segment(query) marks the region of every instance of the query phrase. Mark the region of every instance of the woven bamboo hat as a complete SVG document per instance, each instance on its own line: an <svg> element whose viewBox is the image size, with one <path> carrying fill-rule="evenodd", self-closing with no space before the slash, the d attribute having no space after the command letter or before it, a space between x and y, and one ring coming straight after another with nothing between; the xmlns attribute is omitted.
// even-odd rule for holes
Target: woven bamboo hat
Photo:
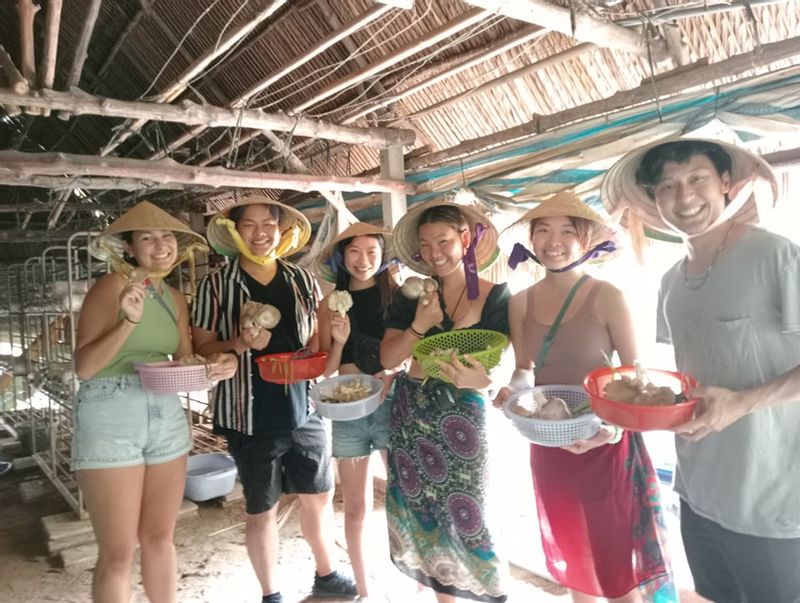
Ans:
<svg viewBox="0 0 800 603"><path fill-rule="evenodd" d="M178 257L175 265L187 259L196 251L207 250L204 238L182 222L148 201L142 201L127 211L104 230L93 240L89 250L92 255L102 261L110 262L114 270L128 275L135 267L124 259L124 242L121 233L145 230L169 230L175 233L178 246Z"/></svg>
<svg viewBox="0 0 800 603"><path fill-rule="evenodd" d="M419 239L418 232L420 217L425 210L440 206L456 207L464 217L469 225L470 232L474 240L477 225L481 224L484 228L483 234L475 249L475 257L478 271L486 270L499 257L498 234L496 229L477 201L466 203L458 203L452 200L444 198L438 198L412 207L397 223L393 231L392 245L397 258L414 271L426 275L431 275L432 271L428 265L419 258Z"/></svg>
<svg viewBox="0 0 800 603"><path fill-rule="evenodd" d="M603 217L593 210L574 193L570 191L562 191L541 202L504 230L500 236L500 245L508 253L517 242L529 246L531 238L530 229L530 222L537 219L552 217L567 217L580 218L590 221L593 225L588 246L588 250L606 241L610 241L616 244L617 238L615 230L608 225ZM608 259L614 254L604 253L596 258L601 261Z"/></svg>
<svg viewBox="0 0 800 603"><path fill-rule="evenodd" d="M356 222L347 228L330 242L320 253L316 262L315 271L319 277L329 282L336 282L336 276L335 263L333 259L338 252L338 244L343 241L360 236L382 236L384 240L383 253L383 260L392 257L391 244L392 236L392 232L383 227L362 222Z"/></svg>
<svg viewBox="0 0 800 603"><path fill-rule="evenodd" d="M235 225L228 218L230 211L236 207L259 204L277 206L281 210L280 214L279 227L281 239L272 257L279 257L290 256L301 250L311 238L311 226L308 220L301 212L294 208L269 198L261 194L253 194L238 198L234 204L214 216L210 221L207 227L206 235L210 245L219 253L231 257L239 255L241 251L236 242L235 235Z"/></svg>
<svg viewBox="0 0 800 603"><path fill-rule="evenodd" d="M731 178L732 186L751 178L763 184L758 190L758 198L755 190L732 217L734 221L742 223L757 223L759 219L759 205L773 207L778 198L778 186L776 178L769 164L756 154L732 144L711 139L689 138L676 138L669 140L657 142L637 149L625 155L612 166L603 179L601 186L601 200L612 218L623 223L626 228L626 210L635 214L635 222L639 220L647 227L674 236L674 230L664 223L658 211L655 201L648 194L645 188L636 182L636 174L646 153L657 147L678 142L699 142L716 144L728 153L732 161Z"/></svg>

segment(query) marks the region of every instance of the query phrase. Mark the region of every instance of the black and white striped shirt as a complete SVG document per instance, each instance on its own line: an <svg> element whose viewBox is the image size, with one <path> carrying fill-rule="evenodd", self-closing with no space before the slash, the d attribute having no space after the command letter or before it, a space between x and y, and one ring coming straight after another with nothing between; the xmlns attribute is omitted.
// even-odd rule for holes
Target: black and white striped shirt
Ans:
<svg viewBox="0 0 800 603"><path fill-rule="evenodd" d="M233 339L240 333L239 318L242 305L251 298L238 257L227 265L202 279L199 285L193 309L192 323L194 327L217 333L221 340ZM224 430L234 430L249 435L254 433L251 351L248 350L239 356L238 370L233 378L218 382L214 404L214 425ZM316 311L321 298L321 290L311 271L279 258L279 268L275 278L283 277L295 296L295 318L298 339L306 346L316 331Z"/></svg>

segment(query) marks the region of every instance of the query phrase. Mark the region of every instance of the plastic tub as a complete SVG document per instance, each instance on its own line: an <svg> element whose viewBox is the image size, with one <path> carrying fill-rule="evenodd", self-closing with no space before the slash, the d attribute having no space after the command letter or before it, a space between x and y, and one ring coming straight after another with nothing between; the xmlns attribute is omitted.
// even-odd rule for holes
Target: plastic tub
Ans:
<svg viewBox="0 0 800 603"><path fill-rule="evenodd" d="M610 400L603 397L604 386L613 379L615 375L635 376L635 366L623 366L616 368L599 368L589 373L584 380L584 386L590 397L592 408L597 415L609 423L634 431L665 430L674 428L687 422L693 418L696 402L695 398L670 405L653 406L633 404ZM698 385L693 377L676 372L656 369L646 369L646 374L656 386L668 386L676 393L683 393L685 397L690 389Z"/></svg>
<svg viewBox="0 0 800 603"><path fill-rule="evenodd" d="M324 380L312 387L309 394L312 399L319 414L334 421L344 421L355 420L370 415L377 409L381 402L381 395L384 383L376 377L364 374L348 374ZM363 399L350 402L324 402L322 398L332 396L337 385L348 382L358 380L370 387L371 394Z"/></svg>
<svg viewBox="0 0 800 603"><path fill-rule="evenodd" d="M237 474L235 463L232 457L224 453L206 453L188 457L184 496L192 501L200 502L227 495L233 490Z"/></svg>

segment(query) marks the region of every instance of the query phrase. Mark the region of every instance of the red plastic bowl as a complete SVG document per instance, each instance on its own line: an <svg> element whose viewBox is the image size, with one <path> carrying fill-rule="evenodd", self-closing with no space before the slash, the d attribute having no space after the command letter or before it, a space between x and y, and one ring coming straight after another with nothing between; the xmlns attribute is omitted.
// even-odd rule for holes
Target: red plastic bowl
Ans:
<svg viewBox="0 0 800 603"><path fill-rule="evenodd" d="M598 368L588 374L584 381L584 387L589 395L592 408L595 414L607 422L632 431L667 430L685 423L693 418L696 400L692 399L671 405L655 406L630 404L606 399L602 395L606 384L613 379L615 374L635 376L635 368L631 366L623 366L614 369L608 368ZM676 372L653 369L646 369L647 374L655 385L671 387L675 391L679 390L686 395L689 389L697 386L697 382L693 377Z"/></svg>
<svg viewBox="0 0 800 603"><path fill-rule="evenodd" d="M286 352L261 356L256 358L261 378L265 381L281 384L289 384L301 381L315 379L323 374L328 356L328 352L319 352L306 356L298 357L296 352Z"/></svg>

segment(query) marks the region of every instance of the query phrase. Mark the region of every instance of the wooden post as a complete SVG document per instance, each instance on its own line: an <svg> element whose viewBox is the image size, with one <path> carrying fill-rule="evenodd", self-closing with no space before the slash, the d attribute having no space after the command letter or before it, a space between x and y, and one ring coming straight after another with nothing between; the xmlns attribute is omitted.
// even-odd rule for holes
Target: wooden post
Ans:
<svg viewBox="0 0 800 603"><path fill-rule="evenodd" d="M73 61L68 74L65 89L69 90L79 85L84 64L88 55L88 48L99 13L102 0L92 0L82 19L82 27L80 36L75 46L75 53L73 57ZM64 111L60 111L57 115L60 119L67 121L72 117L71 113Z"/></svg>
<svg viewBox="0 0 800 603"><path fill-rule="evenodd" d="M405 177L403 147L394 146L380 151L380 172L382 179L404 181ZM383 223L388 228L393 228L399 220L407 211L407 201L405 192L399 191L381 193L383 216Z"/></svg>
<svg viewBox="0 0 800 603"><path fill-rule="evenodd" d="M34 4L32 0L18 0L17 5L20 28L19 32L20 40L20 59L21 71L23 75L32 86L36 81L35 52L34 46L33 31L35 14L40 10L39 6Z"/></svg>

